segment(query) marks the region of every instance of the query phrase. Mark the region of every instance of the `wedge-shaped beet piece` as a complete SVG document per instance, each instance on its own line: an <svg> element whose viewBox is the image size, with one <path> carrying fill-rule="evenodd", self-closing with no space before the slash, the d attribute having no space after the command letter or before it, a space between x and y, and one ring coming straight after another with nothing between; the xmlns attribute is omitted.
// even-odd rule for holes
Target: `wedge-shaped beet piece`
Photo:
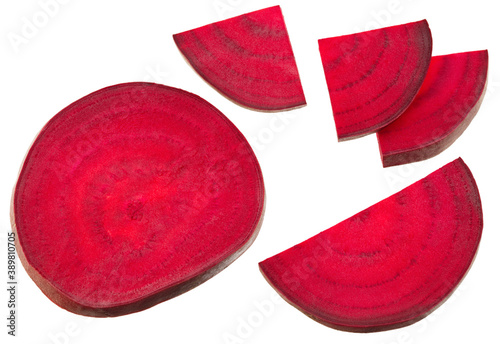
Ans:
<svg viewBox="0 0 500 344"><path fill-rule="evenodd" d="M338 329L359 332L386 330L408 325L424 317L443 302L459 284L471 265L479 244L483 224L480 198L473 176L461 159L457 159L421 180L344 221L297 245L260 263L260 269L270 284L290 303L320 323Z"/></svg>
<svg viewBox="0 0 500 344"><path fill-rule="evenodd" d="M50 120L37 137L23 164L13 197L12 219L21 260L31 278L52 301L71 312L93 316L115 316L142 310L193 288L225 268L248 248L256 237L263 212L264 194L262 174L254 153L241 133L223 114L200 97L178 89L150 83L129 83L104 88L73 103Z"/></svg>
<svg viewBox="0 0 500 344"><path fill-rule="evenodd" d="M179 49L196 71L209 83L229 98L244 106L260 110L279 110L293 108L306 104L294 56L282 13L279 6L274 6L228 19L174 35L174 39Z"/></svg>
<svg viewBox="0 0 500 344"><path fill-rule="evenodd" d="M420 90L411 105L400 117L377 133L380 151L384 167L419 161L430 158L440 153L448 147L463 133L478 111L486 90L486 86L488 70L488 52L484 50L463 53L432 57L428 73Z"/></svg>
<svg viewBox="0 0 500 344"><path fill-rule="evenodd" d="M411 103L422 84L430 63L432 48L432 37L426 20L343 36L328 38L319 40L319 47L332 107L339 141L350 139L373 133L396 119Z"/></svg>

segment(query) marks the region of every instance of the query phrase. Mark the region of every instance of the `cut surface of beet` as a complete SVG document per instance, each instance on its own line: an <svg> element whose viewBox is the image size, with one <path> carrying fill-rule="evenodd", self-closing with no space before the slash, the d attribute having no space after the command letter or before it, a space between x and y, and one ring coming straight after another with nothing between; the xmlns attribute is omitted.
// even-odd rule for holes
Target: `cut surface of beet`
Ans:
<svg viewBox="0 0 500 344"><path fill-rule="evenodd" d="M483 223L480 197L472 173L461 159L457 159L410 186L309 239L264 261L259 264L261 271L269 283L291 304L318 322L337 329L358 332L368 332L398 328L420 320L441 304L453 291L465 275L473 261L481 238Z"/></svg>
<svg viewBox="0 0 500 344"><path fill-rule="evenodd" d="M294 56L280 6L274 6L228 19L174 35L174 40L179 49L195 70L209 83L227 97L244 106L258 110L273 111L298 107L306 104Z"/></svg>
<svg viewBox="0 0 500 344"><path fill-rule="evenodd" d="M90 316L117 316L142 310L193 288L225 268L249 247L257 235L264 209L264 189L261 171L253 151L239 130L218 110L200 97L176 88L150 83L127 83L104 88L69 105L50 120L36 138L25 159L14 192L12 210L13 229L17 234L17 244L20 258L31 278L52 301L69 311Z"/></svg>
<svg viewBox="0 0 500 344"><path fill-rule="evenodd" d="M432 157L440 153L448 147L463 133L478 111L486 90L488 67L488 52L485 50L432 57L428 73L420 90L412 103L404 113L396 120L377 132L377 136L381 155L384 167L392 166L424 160Z"/></svg>
<svg viewBox="0 0 500 344"><path fill-rule="evenodd" d="M432 49L432 39L427 20L342 36L320 39L318 43L339 141L360 137L377 131L397 118L411 103L422 84L430 62Z"/></svg>

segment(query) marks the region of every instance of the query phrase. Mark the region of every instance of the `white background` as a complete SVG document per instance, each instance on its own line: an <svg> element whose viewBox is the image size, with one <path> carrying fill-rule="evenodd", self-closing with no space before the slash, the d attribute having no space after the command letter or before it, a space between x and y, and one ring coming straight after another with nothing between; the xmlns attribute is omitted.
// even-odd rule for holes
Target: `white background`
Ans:
<svg viewBox="0 0 500 344"><path fill-rule="evenodd" d="M499 293L500 234L498 169L500 86L498 24L498 12L492 0L445 0L283 1L279 3L263 0L110 0L4 1L0 1L0 137L1 143L0 230L0 318L0 342L17 343L306 343L367 343L386 344L421 343L499 343L500 300ZM36 134L53 115L70 103L102 87L129 81L151 81L181 88L199 95L213 104L235 123L251 143L261 164L267 192L267 207L264 223L256 241L244 255L222 272L192 291L140 313L109 319L93 319L72 314L56 306L43 295L27 275L18 260L18 326L16 339L7 335L7 269L6 240L10 227L9 212L11 192L24 156ZM482 196L485 226L479 253L471 270L452 298L430 316L411 326L396 330L370 334L355 334L334 330L318 324L278 298L259 272L257 263L329 227L412 183L459 156L468 164L476 178ZM427 18L433 35L434 55L488 48L490 55L489 91L478 114L464 134L445 152L430 160L398 168L382 169L376 137L372 136L338 144L316 39L415 21ZM276 4L282 6L308 106L284 113L263 113L245 109L227 100L199 77L184 60L172 40L172 34ZM16 35L24 40L16 45L10 41ZM36 30L26 31L28 23L36 25ZM59 4L48 8L42 4L49 2Z"/></svg>

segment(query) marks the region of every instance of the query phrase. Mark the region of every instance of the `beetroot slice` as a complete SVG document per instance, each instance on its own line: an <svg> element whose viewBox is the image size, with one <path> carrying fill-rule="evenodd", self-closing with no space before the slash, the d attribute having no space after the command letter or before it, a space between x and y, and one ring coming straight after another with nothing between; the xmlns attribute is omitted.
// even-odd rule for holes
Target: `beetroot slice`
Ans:
<svg viewBox="0 0 500 344"><path fill-rule="evenodd" d="M457 159L421 180L344 221L297 245L260 263L260 269L267 280L287 301L318 322L337 329L358 332L367 332L392 329L410 324L423 318L442 303L452 292L463 278L471 265L479 244L483 223L480 197L471 172L461 159Z"/></svg>
<svg viewBox="0 0 500 344"><path fill-rule="evenodd" d="M222 270L246 250L257 235L264 209L264 190L261 170L252 149L237 128L218 110L200 97L178 89L150 83L128 83L105 88L76 101L52 118L38 135L23 164L13 197L12 219L21 260L31 278L52 301L71 312L93 316L116 316L141 310L178 295L198 285Z"/></svg>
<svg viewBox="0 0 500 344"><path fill-rule="evenodd" d="M486 90L486 85L488 70L488 52L485 50L432 57L428 73L420 90L409 108L396 120L379 131L377 135L380 151L384 167L397 165L424 160L437 155L448 147L463 133L478 111Z"/></svg>
<svg viewBox="0 0 500 344"><path fill-rule="evenodd" d="M430 63L432 47L432 37L426 20L343 36L321 39L318 42L339 141L355 138L372 133L392 122L410 105L422 84Z"/></svg>
<svg viewBox="0 0 500 344"><path fill-rule="evenodd" d="M274 6L228 19L174 35L173 38L179 49L196 71L209 83L229 98L244 106L260 110L279 110L292 108L306 104L294 56L282 13L279 6Z"/></svg>

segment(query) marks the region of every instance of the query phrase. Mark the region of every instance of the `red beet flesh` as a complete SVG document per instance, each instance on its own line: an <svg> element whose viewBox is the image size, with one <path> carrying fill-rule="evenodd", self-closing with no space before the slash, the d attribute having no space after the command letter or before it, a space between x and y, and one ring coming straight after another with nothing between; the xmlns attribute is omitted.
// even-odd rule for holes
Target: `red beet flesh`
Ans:
<svg viewBox="0 0 500 344"><path fill-rule="evenodd" d="M427 20L349 35L322 39L318 42L339 141L355 138L375 132L397 118L411 103L422 84L430 63L432 48L432 39Z"/></svg>
<svg viewBox="0 0 500 344"><path fill-rule="evenodd" d="M115 316L142 310L193 288L225 268L249 247L257 235L264 208L264 190L261 170L254 154L244 137L224 115L200 97L178 89L150 83L128 83L105 88L80 99L63 110L47 123L34 142L23 164L13 197L12 219L21 260L28 273L45 294L58 305L78 314L94 316Z"/></svg>
<svg viewBox="0 0 500 344"><path fill-rule="evenodd" d="M380 151L384 167L414 162L424 160L437 155L448 147L463 133L478 111L486 90L486 85L488 70L488 51L478 51L432 57L428 73L420 90L411 105L400 117L377 133Z"/></svg>
<svg viewBox="0 0 500 344"><path fill-rule="evenodd" d="M294 56L281 10L279 6L275 6L228 19L174 35L174 40L179 49L196 71L209 83L229 98L240 104L253 109L270 111L288 109L306 104Z"/></svg>
<svg viewBox="0 0 500 344"><path fill-rule="evenodd" d="M480 197L471 172L461 159L457 159L421 180L344 221L297 245L260 263L260 269L270 284L290 303L320 323L338 329L357 332L367 332L392 329L410 324L424 317L443 302L452 292L463 278L471 265L479 244L483 224Z"/></svg>

